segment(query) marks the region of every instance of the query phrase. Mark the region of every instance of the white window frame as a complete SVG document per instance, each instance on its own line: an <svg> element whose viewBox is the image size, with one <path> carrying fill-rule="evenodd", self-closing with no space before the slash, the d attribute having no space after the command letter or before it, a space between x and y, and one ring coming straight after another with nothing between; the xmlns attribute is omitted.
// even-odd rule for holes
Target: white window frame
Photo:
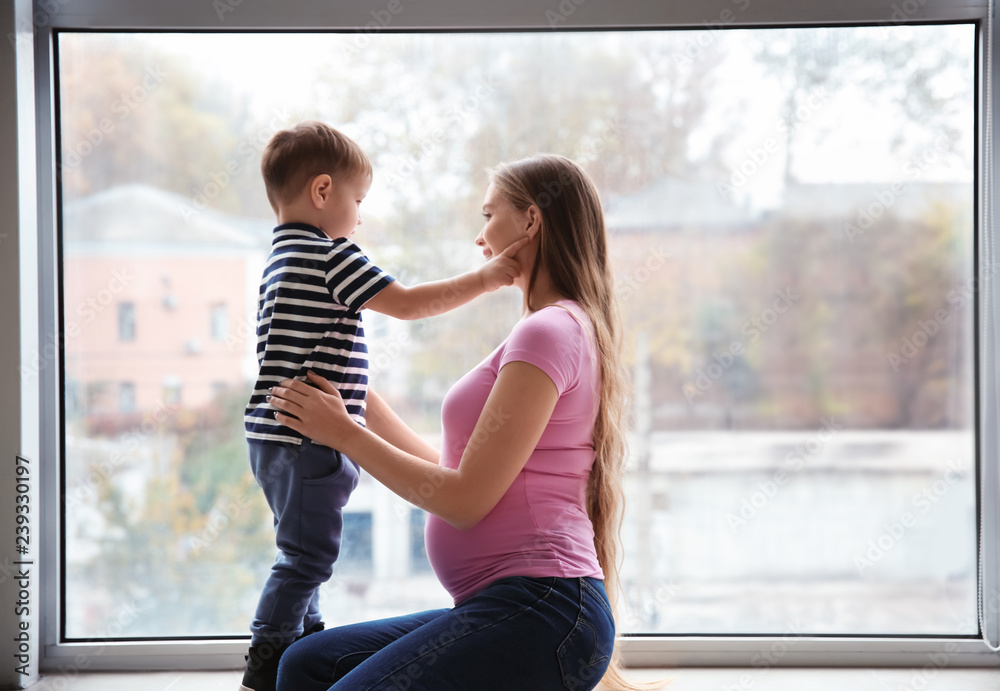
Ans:
<svg viewBox="0 0 1000 691"><path fill-rule="evenodd" d="M995 108L996 53L987 39L993 0L837 0L563 0L385 0L374 3L289 0L280 3L263 0L173 0L161 3L126 3L110 0L41 0L34 3L34 66L33 121L16 118L21 145L34 139L38 179L32 179L28 167L2 163L17 181L17 208L3 218L19 222L20 299L0 306L0 323L16 327L21 359L28 359L32 345L57 342L60 294L57 274L55 141L53 52L54 30L197 30L201 31L356 30L367 32L443 29L494 30L498 29L685 28L834 25L970 21L978 24L977 145L977 258L995 261L997 234L991 208L997 191L993 171ZM21 410L20 444L45 461L40 495L42 548L38 561L42 607L40 663L41 670L233 669L241 664L246 640L202 639L147 642L60 642L60 467L60 368L47 366L33 383L22 383L14 395ZM624 637L620 642L629 666L926 666L932 654L945 655L948 666L1000 666L1000 656L988 650L983 640L969 637L902 637L802 636L791 640L776 635L662 636ZM998 448L997 322L1000 293L994 276L979 277L977 365L980 512L983 592L1000 594ZM984 633L995 645L1000 637L1000 613L987 609L984 613ZM914 9L905 18L893 17L895 7ZM390 9L387 27L377 21L380 11ZM15 12L23 13L27 2L15 0ZM20 113L26 94L18 90ZM37 276L32 275L31 261L37 261ZM2 200L15 193L0 190ZM37 228L30 220L37 212Z"/></svg>

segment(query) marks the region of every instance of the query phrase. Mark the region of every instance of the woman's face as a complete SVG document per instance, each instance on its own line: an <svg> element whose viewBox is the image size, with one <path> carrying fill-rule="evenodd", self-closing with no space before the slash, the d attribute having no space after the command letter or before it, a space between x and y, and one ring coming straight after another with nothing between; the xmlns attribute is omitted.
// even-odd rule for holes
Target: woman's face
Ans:
<svg viewBox="0 0 1000 691"><path fill-rule="evenodd" d="M475 243L483 249L483 254L487 259L502 252L510 245L526 235L529 225L529 216L527 212L520 212L497 191L492 183L487 189L483 205L483 214L486 220L485 225L476 238Z"/></svg>

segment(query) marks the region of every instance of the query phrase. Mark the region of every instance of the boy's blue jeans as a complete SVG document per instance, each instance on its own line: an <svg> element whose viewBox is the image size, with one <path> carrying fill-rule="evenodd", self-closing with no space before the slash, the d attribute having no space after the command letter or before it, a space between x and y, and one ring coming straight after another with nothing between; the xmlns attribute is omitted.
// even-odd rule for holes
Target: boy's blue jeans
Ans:
<svg viewBox="0 0 1000 691"><path fill-rule="evenodd" d="M318 587L330 578L333 565L339 555L343 523L342 510L358 482L359 472L356 464L335 450L304 439L302 445L248 442L250 465L273 513L278 554L262 592L251 628L253 646L268 644L280 648L290 644L304 632L322 622L318 607Z"/></svg>
<svg viewBox="0 0 1000 691"><path fill-rule="evenodd" d="M609 665L614 642L614 623L602 580L589 578L519 577L501 578L452 609L437 610L329 629L296 642L280 659L278 691L584 691L595 688Z"/></svg>

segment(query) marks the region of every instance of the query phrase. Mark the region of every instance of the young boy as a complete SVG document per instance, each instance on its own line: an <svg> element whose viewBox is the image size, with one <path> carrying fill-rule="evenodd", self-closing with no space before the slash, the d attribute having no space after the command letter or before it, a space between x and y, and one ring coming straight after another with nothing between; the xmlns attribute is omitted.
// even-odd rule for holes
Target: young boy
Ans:
<svg viewBox="0 0 1000 691"><path fill-rule="evenodd" d="M332 127L319 122L305 122L273 135L262 156L261 169L268 197L277 219L271 251L259 290L257 340L259 374L244 417L251 466L274 516L278 554L257 606L241 690L274 691L279 657L294 640L324 628L318 609L318 587L329 579L340 548L343 509L359 478L358 466L335 450L315 443L276 422L267 391L283 379L304 379L310 369L335 383L355 421L365 424L368 361L360 310L368 308L399 319L415 319L439 314L464 304L481 294L512 283L518 272L513 246L478 269L455 278L405 287L374 265L350 239L361 220L359 208L372 182L372 166L366 154L356 143Z"/></svg>

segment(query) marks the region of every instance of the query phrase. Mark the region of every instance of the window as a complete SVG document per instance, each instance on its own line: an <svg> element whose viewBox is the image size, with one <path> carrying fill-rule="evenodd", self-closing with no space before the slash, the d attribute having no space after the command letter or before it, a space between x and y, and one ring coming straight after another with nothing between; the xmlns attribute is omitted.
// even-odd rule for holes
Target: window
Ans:
<svg viewBox="0 0 1000 691"><path fill-rule="evenodd" d="M65 384L65 413L68 418L73 418L79 415L81 408L81 392L79 382L72 380L67 380Z"/></svg>
<svg viewBox="0 0 1000 691"><path fill-rule="evenodd" d="M227 305L224 303L217 303L210 306L210 336L213 341L225 341L228 330L228 318Z"/></svg>
<svg viewBox="0 0 1000 691"><path fill-rule="evenodd" d="M111 388L111 383L106 381L92 381L87 383L85 389L86 393L85 395L86 407L90 412L99 414L109 412L113 409L109 396Z"/></svg>
<svg viewBox="0 0 1000 691"><path fill-rule="evenodd" d="M163 402L168 406L176 406L180 404L182 391L182 382L180 377L170 375L165 377L164 376L162 394Z"/></svg>
<svg viewBox="0 0 1000 691"><path fill-rule="evenodd" d="M122 413L130 413L135 411L136 407L136 401L135 384L132 382L121 382L119 385L119 411Z"/></svg>
<svg viewBox="0 0 1000 691"><path fill-rule="evenodd" d="M135 305L132 303L120 303L118 306L118 340L124 342L135 340Z"/></svg>
<svg viewBox="0 0 1000 691"><path fill-rule="evenodd" d="M343 513L344 524L341 548L341 553L337 566L337 573L370 576L373 568L373 517L371 512L348 512Z"/></svg>
<svg viewBox="0 0 1000 691"><path fill-rule="evenodd" d="M182 313L197 302L175 278L170 305L142 330L160 334L141 361L92 345L100 312L66 343L65 376L85 388L82 418L102 407L87 382L136 380L142 453L122 456L131 474L101 481L128 484L119 507L76 504L66 514L81 525L65 558L65 641L105 637L121 592L144 606L145 615L116 638L243 635L251 599L273 551L265 507L247 479L240 447L240 396L228 402L217 426L195 430L197 387L223 381L236 393L253 374L253 297L273 221L256 174L260 148L274 129L312 114L282 110L304 83L311 85L311 109L355 137L371 154L377 172L357 241L386 269L408 282L449 276L476 264L474 238L487 165L543 149L571 155L590 171L605 201L634 389L623 578L627 649L643 652L690 634L776 636L816 637L815 650L837 650L838 637L892 637L905 650L921 650L921 637L977 637L977 527L982 507L977 501L979 433L976 414L993 382L978 378L977 281L988 273L977 232L977 24L976 8L931 16L946 23L900 26L863 7L851 19L868 26L680 31L299 34L57 33L64 303L70 309L108 269L84 255L124 264L137 303L160 277L231 271L227 337L202 348L186 353L200 323ZM443 392L502 339L518 312L517 296L501 293L398 333L391 322L371 326L373 377L391 387L391 402L418 431L434 439ZM416 566L418 517L381 523L383 513L360 511L360 553L345 552L339 569L373 574L366 589L346 579L330 585L355 618L408 609L427 573L398 584L376 567L383 546L408 544ZM89 448L127 449L110 427L73 428L67 411L64 460L69 480L87 467ZM124 93L132 94L96 144L86 118ZM99 218L142 219L142 239L96 234ZM756 20L757 24L795 24L793 9ZM281 56L322 67L313 74L276 63ZM702 25L701 11L677 8L690 27ZM161 400L146 406L142 371ZM163 533L161 514L185 527ZM201 613L196 623L182 614L180 603ZM227 351L201 371L216 345ZM178 555L152 570L154 555ZM370 78L391 69L393 80Z"/></svg>
<svg viewBox="0 0 1000 691"><path fill-rule="evenodd" d="M961 288L972 278L973 217L974 27L960 26L764 30L724 33L705 52L678 62L696 36L683 33L384 35L356 60L375 73L403 70L399 83L370 86L364 70L336 59L352 37L59 34L64 88L64 157L74 160L76 105L99 100L112 64L149 89L108 141L79 164L65 185L64 205L145 208L190 215L191 239L172 232L171 240L193 248L230 239L243 276L267 249L262 230L269 210L256 178L261 144L289 119L276 116L286 84L262 91L252 61L265 37L275 47L268 57L313 54L322 68L308 77L329 95L314 104L370 149L377 170L358 240L375 259L415 281L452 275L473 267L476 210L485 186L477 167L542 148L570 155L589 169L605 201L636 397L623 574L631 633L781 633L790 619L812 634L970 634L976 631L975 529L972 310ZM502 292L424 325L411 342L386 360L380 379L405 368L410 378L394 402L414 411L417 429L430 434L446 387L490 351L515 320L517 295ZM120 146L140 146L133 133L150 120L175 133L183 122L205 133L196 140L143 141L142 146L177 149L176 166L189 164L185 146L201 161L184 186L172 183L163 164L132 158L128 170L97 166ZM343 573L371 568L371 515L349 514L356 529L367 515L368 533L356 547L345 533ZM160 110L160 99L177 99L175 82L146 79L158 65L204 90L181 110ZM227 63L228 83L196 71L219 51L240 57L255 85L253 93ZM252 92L262 110L227 139L232 105ZM210 173L245 155L224 191ZM225 304L212 309L212 339L225 337ZM164 403L180 405L180 382L164 385ZM932 78L906 57L919 54L936 66ZM906 85L931 79L923 104ZM463 136L434 141L434 133L451 125ZM374 320L378 342L389 338L388 320ZM445 189L427 188L429 178L455 181ZM744 113L739 129L726 124L736 109ZM67 228L67 236L94 234L83 225ZM84 196L83 180L108 189ZM339 113L349 91L351 120ZM214 152L203 140L230 142ZM511 127L527 130L505 143ZM231 215L224 229L215 213ZM85 213L66 214L85 225Z"/></svg>
<svg viewBox="0 0 1000 691"><path fill-rule="evenodd" d="M426 520L426 513L419 509L411 509L409 513L410 523L410 563L409 568L411 573L425 573L432 570L427 556L424 535Z"/></svg>

